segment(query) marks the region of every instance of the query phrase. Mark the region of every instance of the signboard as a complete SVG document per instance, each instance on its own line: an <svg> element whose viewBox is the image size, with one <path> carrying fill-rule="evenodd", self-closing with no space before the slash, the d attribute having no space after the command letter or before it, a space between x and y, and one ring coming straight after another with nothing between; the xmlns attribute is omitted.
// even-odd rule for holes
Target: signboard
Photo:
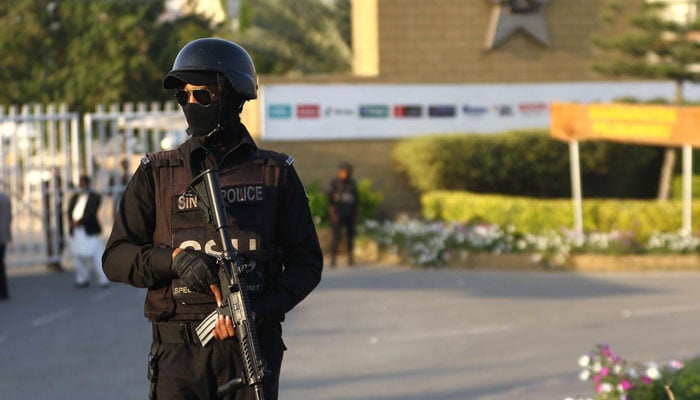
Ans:
<svg viewBox="0 0 700 400"><path fill-rule="evenodd" d="M437 84L431 85L403 84L278 84L262 85L260 90L261 134L265 140L313 140L398 138L429 134L462 133L494 133L518 129L547 129L550 125L550 102L578 102L589 103L608 102L621 97L634 97L641 100L663 97L672 99L675 88L671 82L567 82L563 83L502 84ZM698 85L687 85L683 91L689 99L700 97Z"/></svg>
<svg viewBox="0 0 700 400"><path fill-rule="evenodd" d="M700 148L700 136L698 132L700 125L700 107L682 107L651 105L552 103L551 108L551 119L550 136L563 141L580 140L605 140L641 144L665 146L676 146L689 145Z"/></svg>
<svg viewBox="0 0 700 400"><path fill-rule="evenodd" d="M647 145L683 147L683 223L682 232L690 235L692 224L692 192L691 188L692 170L692 147L700 147L700 136L697 131L700 126L700 107L688 107L629 104L593 104L551 103L551 117L550 136L556 139L568 142L570 150L572 185L572 193L574 209L574 230L578 235L583 234L582 195L578 141L584 140L604 140Z"/></svg>

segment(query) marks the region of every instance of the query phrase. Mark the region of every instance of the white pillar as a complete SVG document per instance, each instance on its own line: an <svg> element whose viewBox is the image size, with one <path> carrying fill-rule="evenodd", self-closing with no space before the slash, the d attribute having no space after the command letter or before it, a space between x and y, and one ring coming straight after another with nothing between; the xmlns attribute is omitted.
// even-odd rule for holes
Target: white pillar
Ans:
<svg viewBox="0 0 700 400"><path fill-rule="evenodd" d="M580 166L578 141L574 140L569 142L571 179L574 220L574 228L575 234L579 237L583 236L582 198L581 180L580 173Z"/></svg>
<svg viewBox="0 0 700 400"><path fill-rule="evenodd" d="M689 235L692 231L692 145L684 145L682 149L682 158L683 156L682 165L682 188L683 210L682 233L685 235Z"/></svg>

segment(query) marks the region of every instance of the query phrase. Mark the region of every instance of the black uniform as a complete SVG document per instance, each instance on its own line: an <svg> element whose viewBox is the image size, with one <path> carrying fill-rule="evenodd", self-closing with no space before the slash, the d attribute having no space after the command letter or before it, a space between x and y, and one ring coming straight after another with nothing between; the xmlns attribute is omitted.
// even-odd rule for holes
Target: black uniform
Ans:
<svg viewBox="0 0 700 400"><path fill-rule="evenodd" d="M353 265L353 255L355 228L359 198L357 186L353 178L348 177L347 179L343 179L337 178L332 181L328 192L329 206L335 217L331 219L332 231L331 254L331 265L335 265L336 257L343 229L346 234L349 263Z"/></svg>
<svg viewBox="0 0 700 400"><path fill-rule="evenodd" d="M103 268L109 279L148 289L144 315L154 324L154 341L149 369L156 394L162 399L187 399L214 398L217 386L241 374L234 340L212 341L202 349L193 329L215 306L213 296L192 292L171 271L171 256L174 246L212 252L212 236L194 199L186 188L194 170L218 166L223 198L236 246L251 267L244 275L258 326L258 337L262 353L272 376L264 377L265 398L276 399L280 368L284 346L281 336L281 323L285 315L314 289L321 279L322 256L304 188L293 166L291 157L258 148L242 124L243 140L224 155L216 155L192 138L173 151L157 153L144 159L127 186L103 258ZM247 399L250 393L240 389L234 398Z"/></svg>

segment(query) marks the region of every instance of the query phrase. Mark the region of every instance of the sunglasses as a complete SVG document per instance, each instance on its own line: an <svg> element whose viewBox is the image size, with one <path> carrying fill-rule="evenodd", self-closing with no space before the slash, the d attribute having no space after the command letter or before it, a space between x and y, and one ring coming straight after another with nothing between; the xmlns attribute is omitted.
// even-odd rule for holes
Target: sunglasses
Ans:
<svg viewBox="0 0 700 400"><path fill-rule="evenodd" d="M209 106L213 103L214 99L214 94L211 90L207 89L198 89L192 90L178 89L174 95L176 100L181 106L185 106L188 102L191 94L197 102L199 104L205 107Z"/></svg>

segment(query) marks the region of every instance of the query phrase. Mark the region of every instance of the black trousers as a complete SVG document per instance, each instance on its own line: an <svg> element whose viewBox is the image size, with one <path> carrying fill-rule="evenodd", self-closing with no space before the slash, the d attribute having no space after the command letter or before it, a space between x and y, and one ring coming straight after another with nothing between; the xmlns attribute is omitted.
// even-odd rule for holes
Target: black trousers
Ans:
<svg viewBox="0 0 700 400"><path fill-rule="evenodd" d="M220 341L213 339L204 349L198 344L184 344L162 343L157 346L157 359L155 367L155 400L218 400L216 391L219 386L241 375L241 362L235 340ZM258 331L258 339L266 366L271 374L265 376L263 383L265 400L277 400L281 365L285 348L280 333L273 330ZM254 393L246 387L222 399L229 400L254 400Z"/></svg>
<svg viewBox="0 0 700 400"><path fill-rule="evenodd" d="M355 226L354 221L344 221L333 225L332 226L331 257L332 264L334 265L338 251L338 248L342 238L342 232L345 231L349 261L352 263L353 259L354 240L355 232Z"/></svg>

